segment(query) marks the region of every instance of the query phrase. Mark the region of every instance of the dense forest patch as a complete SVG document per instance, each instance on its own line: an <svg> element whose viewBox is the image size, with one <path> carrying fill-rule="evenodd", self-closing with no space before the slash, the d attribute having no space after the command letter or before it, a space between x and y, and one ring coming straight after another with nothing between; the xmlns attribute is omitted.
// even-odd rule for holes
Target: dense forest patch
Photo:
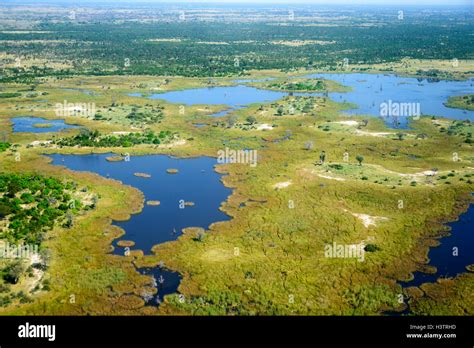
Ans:
<svg viewBox="0 0 474 348"><path fill-rule="evenodd" d="M55 140L51 143L60 146L103 147L131 147L136 145L145 144L159 145L159 144L168 142L173 138L173 134L169 131L162 131L158 134L156 134L152 131L147 131L143 133L134 133L115 135L103 135L98 131L84 131L74 137L62 138L58 140Z"/></svg>

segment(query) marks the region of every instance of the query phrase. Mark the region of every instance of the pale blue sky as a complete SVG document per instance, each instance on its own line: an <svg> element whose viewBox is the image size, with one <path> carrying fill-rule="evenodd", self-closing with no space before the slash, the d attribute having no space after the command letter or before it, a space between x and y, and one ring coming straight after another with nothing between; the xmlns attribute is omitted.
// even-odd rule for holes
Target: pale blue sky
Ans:
<svg viewBox="0 0 474 348"><path fill-rule="evenodd" d="M58 3L58 2L74 4L87 3L135 3L145 2L148 3L205 3L213 4L220 3L265 4L322 4L329 5L333 4L368 5L402 5L406 6L413 5L415 6L420 5L426 6L433 5L461 5L474 7L474 0L94 0L12 0L4 0L6 4L10 2L19 3L23 2L28 3L44 2L45 3Z"/></svg>
<svg viewBox="0 0 474 348"><path fill-rule="evenodd" d="M450 5L457 4L472 5L474 4L474 0L399 0L175 0L171 2L205 3L268 3L266 4L289 3L326 4L373 4L382 5L386 4L415 5ZM144 0L148 2L170 2L169 0ZM120 0L123 1L127 0Z"/></svg>

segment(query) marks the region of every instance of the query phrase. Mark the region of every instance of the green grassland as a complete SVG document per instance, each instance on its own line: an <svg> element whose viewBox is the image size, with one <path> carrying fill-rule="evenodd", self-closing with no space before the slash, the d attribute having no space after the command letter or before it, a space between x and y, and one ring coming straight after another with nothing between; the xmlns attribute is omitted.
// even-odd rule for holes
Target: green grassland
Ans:
<svg viewBox="0 0 474 348"><path fill-rule="evenodd" d="M448 107L470 110L474 110L474 94L470 94L466 95L453 97L448 98L448 102L444 104Z"/></svg>
<svg viewBox="0 0 474 348"><path fill-rule="evenodd" d="M452 121L425 117L415 121L402 137L386 127L381 120L365 116L345 117L340 112L351 105L334 102L324 97L287 97L273 103L251 105L220 118L207 116L226 107L200 105L180 107L163 101L127 96L128 93L154 94L154 88L169 90L209 86L209 79L144 76L138 86L135 78L125 76L81 77L65 79L46 79L35 88L38 93L46 93L47 103L38 103L26 98L7 98L0 101L0 130L7 132L9 143L20 145L0 152L1 168L7 172L30 172L74 181L99 197L96 208L80 216L69 230L56 225L44 243L52 251L51 263L44 276L50 290L31 294L32 302L0 308L1 314L268 314L375 315L405 307L398 300L400 294L409 295L396 281L409 278L426 263L428 248L444 230L442 223L454 220L472 201L474 174L474 158L471 144L465 141L472 125L458 125L456 132L440 131L440 124L450 125ZM240 164L217 165L216 170L224 174L223 183L234 191L220 208L233 218L229 221L213 223L206 232L189 228L178 240L154 246L152 256L135 249L128 257L108 254L113 239L124 233L111 225L112 220L124 220L143 207L143 195L136 189L94 174L73 172L62 167L50 165L44 153L123 153L124 147L59 147L43 142L78 135L82 130L73 129L59 133L12 133L9 118L24 115L56 119L55 103L74 103L94 102L104 120L86 116L64 116L66 123L77 124L104 135L112 135L116 132L168 132L175 135L174 141L160 144L142 144L127 148L129 155L164 154L185 157L206 155L216 157L217 151L225 147L258 149L259 160L256 168ZM473 302L463 300L471 275L467 274L450 281L449 292L442 291L445 284L436 284L423 296L411 303L414 313L474 314ZM178 290L185 300L170 294L159 308L145 307L140 295L151 284L151 279L136 272L135 267L156 265L161 261L184 276ZM376 246L361 263L354 259L332 259L324 256L324 245L334 242L344 244L368 243ZM137 127L126 117L133 107L142 112L154 110L160 117ZM366 226L357 214L372 216L376 224ZM231 79L214 78L212 85L232 85ZM96 92L89 96L65 88L77 88ZM326 153L326 163L317 165L321 151ZM250 77L272 76L270 71ZM206 123L207 127L197 128L192 123ZM20 86L8 85L8 90L17 90ZM21 161L15 161L15 153L21 153ZM435 169L434 176L423 173ZM360 165L357 156L364 157Z"/></svg>
<svg viewBox="0 0 474 348"><path fill-rule="evenodd" d="M474 278L472 273L466 273L459 276L455 279L442 279L435 283L425 284L421 287L425 296L421 296L420 291L413 295L410 305L412 312L416 315L472 315L471 309L474 305L473 300L471 295L474 290Z"/></svg>
<svg viewBox="0 0 474 348"><path fill-rule="evenodd" d="M251 83L251 85L269 90L273 90L289 92L345 92L350 90L350 88L341 85L333 81L321 79L318 80L312 79L299 78L285 79L280 78L280 79L264 82L257 82Z"/></svg>

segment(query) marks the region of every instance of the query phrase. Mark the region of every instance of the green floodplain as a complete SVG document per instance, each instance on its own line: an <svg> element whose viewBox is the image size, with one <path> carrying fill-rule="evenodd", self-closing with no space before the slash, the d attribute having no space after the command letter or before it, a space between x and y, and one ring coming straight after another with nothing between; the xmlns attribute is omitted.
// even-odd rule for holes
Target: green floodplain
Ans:
<svg viewBox="0 0 474 348"><path fill-rule="evenodd" d="M298 32L314 27L302 21L281 40L269 43L268 60L252 59L248 67L234 65L233 52L254 49L258 58L266 51L240 36L242 43L225 45L229 52L209 65L191 54L186 61L150 69L144 62L119 72L112 56L103 57L102 69L91 69L81 60L87 46L80 46L76 63L61 44L54 46L60 59L37 65L42 56L31 55L42 36L34 31L60 32L65 24L45 22L16 38L4 24L0 39L22 42L23 69L15 68L15 50L0 50L4 71L0 86L0 239L3 243L36 245L34 257L19 260L5 259L0 260L0 314L102 315L376 315L405 310L409 303L411 315L474 315L474 275L472 266L458 276L415 287L402 288L399 281L412 279L414 271L434 272L427 258L429 248L439 244L438 238L447 235L445 224L458 218L474 200L474 156L472 140L473 123L427 115L411 120L409 129L391 129L380 119L367 115L348 116L343 112L353 106L346 102L332 100L324 93L349 91L348 87L331 80L306 79L301 76L316 72L369 73L391 72L404 76L462 80L474 76L473 54L456 46L460 65L442 52L426 52L427 57L367 59L348 68L328 64L339 50L348 50L339 31L325 28L325 44L315 43L317 33L297 42ZM232 219L212 224L207 230L189 227L177 240L155 245L150 256L135 248L126 256L111 254L113 240L125 233L111 221L123 221L142 210L145 204L160 206L160 201L145 201L142 192L121 182L87 172L75 172L53 164L45 154L116 153L106 160L120 162L126 155L164 154L185 158L201 156L216 157L224 143L238 149L258 148L258 165L218 164L215 169L232 193L220 208ZM133 96L206 87L236 86L236 78L255 80L247 85L271 91L296 92L273 102L255 103L217 118L208 116L222 110L226 105L205 104L187 105ZM144 20L129 31L147 42L136 46L148 58L150 45L164 45L162 50L206 51L232 36L228 29L209 45L195 23L183 25L192 42L175 38L179 30L172 24L161 38L152 37ZM156 267L161 262L183 277L176 293L165 296L161 306L146 306L141 294L150 287L151 277L138 273L135 267ZM83 126L49 133L50 123L34 125L42 132L13 132L13 118L28 115ZM364 260L325 257L325 246L336 241L341 244L366 244ZM99 40L114 24L75 23L74 40L87 40L77 32L99 26L90 40ZM77 104L94 103L94 113L80 112L58 116L57 107L65 102ZM419 40L425 44L445 32L436 21ZM302 60L308 45L321 45L324 52L309 63ZM471 110L468 95L446 100L447 106ZM258 23L260 39L265 42L278 25ZM90 58L100 67L101 48L92 48ZM411 32L420 32L423 22L409 25ZM362 53L371 57L377 40ZM283 58L292 51L297 58L291 63ZM120 37L120 47L125 50L128 37ZM309 96L296 93L317 91L323 95ZM377 28L370 32L377 37L385 34ZM215 22L202 30L215 32ZM133 246L133 241L122 241L122 246ZM341 40L331 52L332 40ZM348 23L333 23L346 28ZM355 42L356 50L363 42Z"/></svg>

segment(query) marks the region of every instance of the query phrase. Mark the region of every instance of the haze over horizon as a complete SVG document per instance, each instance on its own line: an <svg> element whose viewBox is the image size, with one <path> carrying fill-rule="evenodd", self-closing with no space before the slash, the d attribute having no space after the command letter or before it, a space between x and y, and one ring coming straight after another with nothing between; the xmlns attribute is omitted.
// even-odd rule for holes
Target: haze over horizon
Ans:
<svg viewBox="0 0 474 348"><path fill-rule="evenodd" d="M176 0L172 1L168 0L140 0L136 1L128 0L3 0L4 4L11 3L67 3L74 5L97 3L97 4L110 3L141 3L172 4L176 3L183 4L257 4L280 5L284 4L293 5L301 4L312 5L363 5L412 6L428 5L437 6L473 6L473 0L418 0L414 5L413 0L325 0L297 0L293 1L289 0Z"/></svg>

